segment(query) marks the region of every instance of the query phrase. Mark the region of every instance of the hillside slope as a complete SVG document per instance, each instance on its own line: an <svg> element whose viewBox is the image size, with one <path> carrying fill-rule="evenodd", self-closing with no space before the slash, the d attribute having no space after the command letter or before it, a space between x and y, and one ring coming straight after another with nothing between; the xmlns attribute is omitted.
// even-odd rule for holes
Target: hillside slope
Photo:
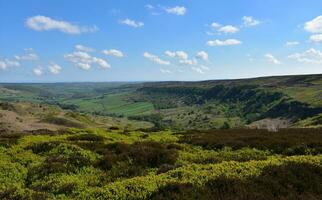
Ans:
<svg viewBox="0 0 322 200"><path fill-rule="evenodd" d="M98 115L123 117L152 122L159 128L186 129L201 129L224 128L249 126L260 128L269 128L273 129L292 126L299 127L316 127L321 126L322 114L322 74L309 75L266 77L248 79L228 80L215 80L195 82L159 82L137 83L68 83L46 84L0 84L0 101L24 101L56 105L64 109Z"/></svg>

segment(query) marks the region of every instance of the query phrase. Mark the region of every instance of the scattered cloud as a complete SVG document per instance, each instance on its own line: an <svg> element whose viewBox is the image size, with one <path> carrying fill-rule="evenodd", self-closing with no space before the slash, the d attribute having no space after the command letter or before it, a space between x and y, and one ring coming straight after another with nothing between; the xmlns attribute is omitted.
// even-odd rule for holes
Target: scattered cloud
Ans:
<svg viewBox="0 0 322 200"><path fill-rule="evenodd" d="M166 52L165 50L165 54L170 57L176 57L182 60L184 60L188 59L188 54L186 52L182 51L171 51L167 50Z"/></svg>
<svg viewBox="0 0 322 200"><path fill-rule="evenodd" d="M285 43L285 46L295 46L301 44L297 41L289 41Z"/></svg>
<svg viewBox="0 0 322 200"><path fill-rule="evenodd" d="M207 70L208 72L210 69L206 66L202 65L200 66L195 66L191 67L192 70L200 74L205 74Z"/></svg>
<svg viewBox="0 0 322 200"><path fill-rule="evenodd" d="M111 50L103 50L102 52L103 54L112 56L120 58L124 57L124 55L122 51L114 49L109 49Z"/></svg>
<svg viewBox="0 0 322 200"><path fill-rule="evenodd" d="M69 61L73 63L80 68L85 70L89 70L90 69L92 64L96 64L97 65L102 69L106 69L111 67L109 63L105 60L104 59L95 57L90 55L87 52L77 51L70 54L65 54L64 57Z"/></svg>
<svg viewBox="0 0 322 200"><path fill-rule="evenodd" d="M149 12L151 15L160 15L162 11L163 10L159 7L161 6L154 6L150 4L148 4L144 6Z"/></svg>
<svg viewBox="0 0 322 200"><path fill-rule="evenodd" d="M298 62L304 63L315 64L322 64L322 52L313 48L310 49L301 53L296 53L288 56L288 58L293 59Z"/></svg>
<svg viewBox="0 0 322 200"><path fill-rule="evenodd" d="M144 23L142 22L132 20L127 18L128 19L121 20L120 23L131 27L138 28L145 26L144 25Z"/></svg>
<svg viewBox="0 0 322 200"><path fill-rule="evenodd" d="M239 28L235 27L237 26L229 25L221 25L220 23L214 22L209 26L213 29L219 33L222 33L231 34L239 32Z"/></svg>
<svg viewBox="0 0 322 200"><path fill-rule="evenodd" d="M160 70L161 73L166 74L172 74L173 72L171 70L162 68Z"/></svg>
<svg viewBox="0 0 322 200"><path fill-rule="evenodd" d="M170 57L174 58L178 58L180 60L178 61L180 64L189 65L196 65L198 63L196 59L189 59L188 60L189 56L185 51L171 51L167 50L166 52L165 50L165 54Z"/></svg>
<svg viewBox="0 0 322 200"><path fill-rule="evenodd" d="M225 25L227 26L223 26L218 29L218 32L224 33L228 33L233 34L231 33L236 33L240 30L236 27L231 25Z"/></svg>
<svg viewBox="0 0 322 200"><path fill-rule="evenodd" d="M190 59L192 60L186 59L184 60L179 60L180 65L181 64L190 65L197 65L198 63L196 59Z"/></svg>
<svg viewBox="0 0 322 200"><path fill-rule="evenodd" d="M37 76L39 76L43 75L43 71L41 67L38 67L33 69L33 74Z"/></svg>
<svg viewBox="0 0 322 200"><path fill-rule="evenodd" d="M0 70L5 70L10 67L16 67L20 66L20 63L18 61L6 59L4 60L0 60Z"/></svg>
<svg viewBox="0 0 322 200"><path fill-rule="evenodd" d="M282 63L271 54L270 55L269 53L265 55L266 60L271 63L276 64L280 64Z"/></svg>
<svg viewBox="0 0 322 200"><path fill-rule="evenodd" d="M159 58L159 57L148 52L144 52L143 56L148 59L151 60L151 61L161 65L170 65L170 62L168 61L163 60Z"/></svg>
<svg viewBox="0 0 322 200"><path fill-rule="evenodd" d="M196 54L196 58L199 59L206 61L208 61L209 57L207 52L203 51L200 51Z"/></svg>
<svg viewBox="0 0 322 200"><path fill-rule="evenodd" d="M311 35L310 37L310 41L316 43L321 43L322 41L322 34L314 34L316 35Z"/></svg>
<svg viewBox="0 0 322 200"><path fill-rule="evenodd" d="M26 53L23 55L17 56L19 55L15 55L14 58L19 61L32 61L39 60L39 56L36 54L32 48L27 48L29 49L24 49Z"/></svg>
<svg viewBox="0 0 322 200"><path fill-rule="evenodd" d="M90 47L84 46L79 44L75 46L75 50L76 49L79 51L90 52L94 51L94 49Z"/></svg>
<svg viewBox="0 0 322 200"><path fill-rule="evenodd" d="M307 32L313 33L315 34L322 33L322 15L317 17L312 20L305 23L304 28Z"/></svg>
<svg viewBox="0 0 322 200"><path fill-rule="evenodd" d="M62 68L60 68L62 67L57 64L53 63L51 63L48 68L49 68L49 71L53 74L59 74Z"/></svg>
<svg viewBox="0 0 322 200"><path fill-rule="evenodd" d="M251 16L245 16L242 18L243 24L246 28L247 27L256 26L261 24L261 21L255 19Z"/></svg>
<svg viewBox="0 0 322 200"><path fill-rule="evenodd" d="M35 16L27 18L26 22L25 23L28 28L38 31L46 31L57 30L64 33L73 34L78 34L97 31L99 29L95 26L89 27L81 27L79 26L66 21L52 19L52 18L40 15L36 16Z"/></svg>
<svg viewBox="0 0 322 200"><path fill-rule="evenodd" d="M181 6L174 6L176 7L165 8L165 11L170 14L174 14L177 15L182 16L186 14L187 10L185 7Z"/></svg>
<svg viewBox="0 0 322 200"><path fill-rule="evenodd" d="M242 42L236 39L232 39L222 40L215 39L217 40L211 40L207 42L207 45L210 46L229 46L238 45L242 44Z"/></svg>
<svg viewBox="0 0 322 200"><path fill-rule="evenodd" d="M212 28L216 29L221 27L222 25L216 22L213 22L211 25Z"/></svg>

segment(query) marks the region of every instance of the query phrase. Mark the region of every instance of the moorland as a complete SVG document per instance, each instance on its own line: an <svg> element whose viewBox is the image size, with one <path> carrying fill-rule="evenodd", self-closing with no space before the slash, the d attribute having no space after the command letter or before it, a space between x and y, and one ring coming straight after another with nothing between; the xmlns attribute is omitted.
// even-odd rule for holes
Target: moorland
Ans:
<svg viewBox="0 0 322 200"><path fill-rule="evenodd" d="M299 75L232 80L215 80L196 82L138 82L90 83L0 83L0 199L284 199L322 199L322 75Z"/></svg>

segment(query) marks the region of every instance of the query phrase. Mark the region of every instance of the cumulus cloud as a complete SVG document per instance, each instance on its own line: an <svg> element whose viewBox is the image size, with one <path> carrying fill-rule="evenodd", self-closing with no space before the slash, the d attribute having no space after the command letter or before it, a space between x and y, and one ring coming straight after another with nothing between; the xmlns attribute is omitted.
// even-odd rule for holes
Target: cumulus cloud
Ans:
<svg viewBox="0 0 322 200"><path fill-rule="evenodd" d="M51 63L48 68L49 68L49 71L53 74L59 74L62 68L60 68L62 67L57 64L53 63Z"/></svg>
<svg viewBox="0 0 322 200"><path fill-rule="evenodd" d="M270 55L269 53L265 55L266 60L271 63L276 64L280 64L282 63L271 54Z"/></svg>
<svg viewBox="0 0 322 200"><path fill-rule="evenodd" d="M151 61L161 65L170 65L170 62L168 61L163 60L159 58L159 57L148 52L144 52L143 56L148 59L151 60Z"/></svg>
<svg viewBox="0 0 322 200"><path fill-rule="evenodd" d="M230 34L238 32L240 30L236 27L231 25L225 25L227 26L223 26L218 29L218 32L225 33L232 33Z"/></svg>
<svg viewBox="0 0 322 200"><path fill-rule="evenodd" d="M172 57L176 57L180 59L184 60L188 59L188 54L186 52L182 51L171 51L167 50L166 52L165 50L165 54L168 56Z"/></svg>
<svg viewBox="0 0 322 200"><path fill-rule="evenodd" d="M185 7L181 6L174 6L176 7L165 8L165 11L170 14L173 14L181 16L186 14L187 10Z"/></svg>
<svg viewBox="0 0 322 200"><path fill-rule="evenodd" d="M20 66L20 63L18 61L6 59L4 60L0 60L0 70L4 70L10 67L16 67Z"/></svg>
<svg viewBox="0 0 322 200"><path fill-rule="evenodd" d="M38 67L33 69L33 74L37 76L39 76L43 75L43 71L41 67Z"/></svg>
<svg viewBox="0 0 322 200"><path fill-rule="evenodd" d="M56 20L49 17L38 15L39 16L28 17L25 23L28 28L38 31L47 31L56 30L64 33L73 34L79 34L89 32L94 32L98 30L99 29L95 26L91 27L81 27L79 26L66 21L60 20Z"/></svg>
<svg viewBox="0 0 322 200"><path fill-rule="evenodd" d="M293 59L298 62L304 63L315 64L322 64L322 52L313 48L310 49L301 53L296 53L288 56L288 58Z"/></svg>
<svg viewBox="0 0 322 200"><path fill-rule="evenodd" d="M131 27L138 28L143 27L144 25L144 23L142 22L132 20L127 18L128 19L120 20L120 23Z"/></svg>
<svg viewBox="0 0 322 200"><path fill-rule="evenodd" d="M36 54L32 48L27 48L29 49L25 49L25 52L27 52L23 55L16 55L14 56L16 60L21 61L32 61L39 60L39 56Z"/></svg>
<svg viewBox="0 0 322 200"><path fill-rule="evenodd" d="M124 57L124 55L122 51L114 49L109 49L111 50L103 50L102 52L103 54L112 56L120 58Z"/></svg>
<svg viewBox="0 0 322 200"><path fill-rule="evenodd" d="M285 46L295 46L301 44L297 41L289 41L285 43Z"/></svg>
<svg viewBox="0 0 322 200"><path fill-rule="evenodd" d="M196 59L189 59L188 60L189 56L185 51L171 51L167 50L166 52L165 50L165 54L170 57L179 59L179 63L181 64L188 65L196 65L198 63Z"/></svg>
<svg viewBox="0 0 322 200"><path fill-rule="evenodd" d="M216 29L221 27L223 25L219 24L221 23L213 22L211 25L212 28Z"/></svg>
<svg viewBox="0 0 322 200"><path fill-rule="evenodd" d="M90 69L92 64L96 64L97 65L102 69L106 69L111 67L109 63L105 60L101 58L99 58L92 56L86 52L77 51L70 54L66 54L64 55L65 59L66 59L82 69L87 70L89 70Z"/></svg>
<svg viewBox="0 0 322 200"><path fill-rule="evenodd" d="M317 17L312 20L305 23L304 28L305 30L311 33L316 33L314 34L322 33L322 15Z"/></svg>
<svg viewBox="0 0 322 200"><path fill-rule="evenodd" d="M260 21L255 19L251 16L245 16L242 18L243 24L246 28L247 27L256 26L262 23Z"/></svg>
<svg viewBox="0 0 322 200"><path fill-rule="evenodd" d="M220 23L214 22L210 25L211 28L215 30L219 33L222 33L231 34L239 32L239 28L235 27L237 26L229 25L221 25Z"/></svg>
<svg viewBox="0 0 322 200"><path fill-rule="evenodd" d="M217 40L211 40L207 42L207 45L210 46L229 46L238 45L242 44L242 42L236 39L232 39L222 40L215 39Z"/></svg>
<svg viewBox="0 0 322 200"><path fill-rule="evenodd" d="M198 53L197 51L196 58L198 59L205 60L203 61L208 61L209 57L207 52L203 51L199 51Z"/></svg>
<svg viewBox="0 0 322 200"><path fill-rule="evenodd" d="M94 51L94 49L90 47L84 46L79 44L75 46L75 50L76 49L79 51L90 52Z"/></svg>
<svg viewBox="0 0 322 200"><path fill-rule="evenodd" d="M314 34L316 35L311 35L310 37L310 41L316 43L321 43L322 41L322 34Z"/></svg>

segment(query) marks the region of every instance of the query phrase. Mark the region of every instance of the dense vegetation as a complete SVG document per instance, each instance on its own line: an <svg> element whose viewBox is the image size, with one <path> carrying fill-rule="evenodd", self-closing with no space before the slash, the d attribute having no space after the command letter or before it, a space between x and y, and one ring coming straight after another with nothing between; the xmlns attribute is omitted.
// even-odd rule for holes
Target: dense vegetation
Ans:
<svg viewBox="0 0 322 200"><path fill-rule="evenodd" d="M109 131L98 129L71 129L65 133L18 135L1 135L0 160L0 199L7 199L259 199L322 199L322 129L290 129L272 133L260 130L226 130L221 133L217 130L201 132L197 131L174 133L170 131L154 132L130 131L126 133L122 130Z"/></svg>

